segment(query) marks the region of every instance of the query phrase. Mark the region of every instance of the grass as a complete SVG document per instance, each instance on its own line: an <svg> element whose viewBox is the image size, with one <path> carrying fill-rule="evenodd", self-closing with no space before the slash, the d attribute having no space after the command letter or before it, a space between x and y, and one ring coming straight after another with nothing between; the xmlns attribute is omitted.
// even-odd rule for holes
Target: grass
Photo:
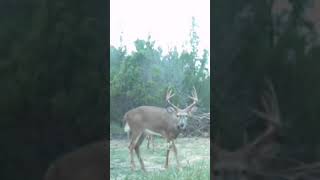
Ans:
<svg viewBox="0 0 320 180"><path fill-rule="evenodd" d="M170 152L169 167L166 171L164 167L166 152L166 141L162 138L155 138L155 148L153 152L152 148L147 150L146 139L143 143L140 148L141 153L147 172L141 171L140 165L136 157L135 157L136 170L131 172L130 166L128 144L129 143L127 139L121 140L111 140L110 145L110 175L111 179L116 180L157 180L167 179L170 180L190 180L188 179L203 180L210 179L210 140L207 138L177 138L176 144L182 169L176 169L177 165L172 151Z"/></svg>

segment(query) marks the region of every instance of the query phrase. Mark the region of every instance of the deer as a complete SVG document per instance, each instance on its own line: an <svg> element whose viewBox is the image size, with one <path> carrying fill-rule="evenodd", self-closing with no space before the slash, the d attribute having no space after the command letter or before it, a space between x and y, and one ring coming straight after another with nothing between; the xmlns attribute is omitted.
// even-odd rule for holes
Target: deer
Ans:
<svg viewBox="0 0 320 180"><path fill-rule="evenodd" d="M213 143L213 165L211 175L215 180L252 180L256 179L271 180L294 180L309 179L307 180L319 179L308 174L309 172L320 171L320 162L306 165L305 163L291 159L278 159L274 155L277 150L275 140L278 136L281 125L280 111L277 97L272 83L270 80L266 80L268 88L264 93L262 97L262 102L263 110L261 111L253 109L252 112L260 118L265 120L267 126L263 133L250 143L246 143L241 147L233 151L229 151L219 146L219 137Z"/></svg>
<svg viewBox="0 0 320 180"><path fill-rule="evenodd" d="M131 132L130 137L130 143L128 147L130 152L130 158L131 170L135 170L134 151L140 163L141 168L145 173L146 171L143 161L141 157L139 148L144 139L147 134L150 134L160 136L166 139L167 143L166 161L164 167L166 169L168 168L169 154L172 149L176 160L177 166L179 169L181 166L178 157L177 149L174 141L182 131L186 128L188 119L191 115L192 110L198 102L198 98L197 93L195 88L193 86L192 96L188 97L194 101L190 105L182 109L173 104L170 100L175 94L172 93L172 89L168 88L166 96L166 100L171 106L167 108L158 107L154 106L140 106L136 108L132 109L125 113L123 120L125 127L125 132Z"/></svg>
<svg viewBox="0 0 320 180"><path fill-rule="evenodd" d="M108 155L107 141L98 141L93 143L92 143L79 148L71 152L67 153L63 155L52 163L49 167L46 173L45 172L44 180L105 180L107 177L107 163L109 162Z"/></svg>

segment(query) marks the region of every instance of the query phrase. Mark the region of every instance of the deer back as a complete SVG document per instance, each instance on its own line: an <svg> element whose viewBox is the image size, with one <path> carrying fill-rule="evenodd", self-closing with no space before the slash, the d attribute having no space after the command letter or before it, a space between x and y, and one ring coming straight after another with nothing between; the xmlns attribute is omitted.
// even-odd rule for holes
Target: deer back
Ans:
<svg viewBox="0 0 320 180"><path fill-rule="evenodd" d="M177 118L174 113L167 109L153 106L141 106L127 112L125 115L125 120L129 125L131 130L136 131L134 130L143 131L147 129L154 132L162 134L168 132L166 131L170 131L174 130L178 131L177 126L178 121Z"/></svg>
<svg viewBox="0 0 320 180"><path fill-rule="evenodd" d="M191 104L183 109L181 109L177 106L173 104L170 100L174 95L172 93L172 89L169 88L166 95L166 101L172 106L167 108L163 108L152 106L141 106L131 110L127 112L124 116L125 131L127 132L132 131L132 133L138 133L147 131L147 130L153 133L159 134L170 140L170 139L174 139L179 135L180 131L185 129L187 125L187 120L192 114L196 108L195 106L198 101L197 93L195 87L193 89L192 96L188 97L194 101Z"/></svg>

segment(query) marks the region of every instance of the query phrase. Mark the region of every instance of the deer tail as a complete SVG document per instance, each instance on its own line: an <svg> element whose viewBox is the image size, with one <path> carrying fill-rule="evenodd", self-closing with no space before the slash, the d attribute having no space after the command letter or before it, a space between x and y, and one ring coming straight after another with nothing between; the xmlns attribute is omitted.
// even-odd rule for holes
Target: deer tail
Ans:
<svg viewBox="0 0 320 180"><path fill-rule="evenodd" d="M125 132L129 133L130 129L130 128L127 121L128 116L127 113L126 113L123 118L124 130Z"/></svg>

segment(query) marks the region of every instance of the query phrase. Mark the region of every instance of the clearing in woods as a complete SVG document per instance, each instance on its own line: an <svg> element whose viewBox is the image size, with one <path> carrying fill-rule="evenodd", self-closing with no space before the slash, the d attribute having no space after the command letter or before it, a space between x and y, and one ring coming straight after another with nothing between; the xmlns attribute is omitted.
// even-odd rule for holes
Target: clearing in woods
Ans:
<svg viewBox="0 0 320 180"><path fill-rule="evenodd" d="M110 140L110 179L115 180L131 179L138 180L142 179L155 180L160 180L164 179L173 180L189 180L187 179L203 180L210 179L210 138L179 138L176 140L176 144L178 151L178 155L182 168L178 171L173 151L170 152L169 159L170 157L168 170L164 170L164 166L166 154L166 141L162 138L155 137L154 141L155 143L155 148L153 152L151 143L150 145L150 149L147 149L147 143L146 139L140 147L141 155L143 159L147 173L142 172L140 166L139 162L135 154L135 158L136 170L132 172L130 168L129 154L128 145L129 143L127 139L115 140Z"/></svg>

